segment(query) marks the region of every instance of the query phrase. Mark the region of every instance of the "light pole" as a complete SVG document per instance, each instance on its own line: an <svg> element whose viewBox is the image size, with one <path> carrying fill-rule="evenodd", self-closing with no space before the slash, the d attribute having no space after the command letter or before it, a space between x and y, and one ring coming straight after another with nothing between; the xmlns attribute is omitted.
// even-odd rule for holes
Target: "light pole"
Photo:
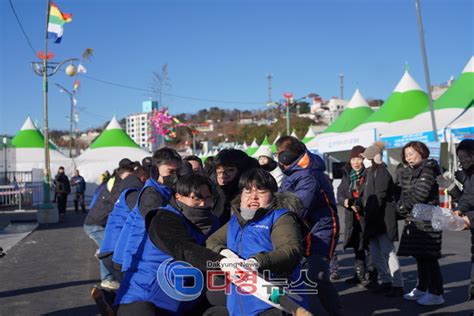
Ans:
<svg viewBox="0 0 474 316"><path fill-rule="evenodd" d="M74 94L75 93L71 92L59 84L57 83L54 84L62 90L59 91L64 92L69 96L71 105L70 112L70 136L69 153L69 157L72 158L72 154L73 134L73 125L74 105Z"/></svg>
<svg viewBox="0 0 474 316"><path fill-rule="evenodd" d="M283 97L287 100L286 109L286 135L289 136L290 134L290 107L293 101L293 94L290 92L285 92L283 95Z"/></svg>
<svg viewBox="0 0 474 316"><path fill-rule="evenodd" d="M8 177L7 166L7 152L8 154L7 148L7 144L8 140L7 137L3 137L3 145L4 163L4 171L5 185L7 182Z"/></svg>
<svg viewBox="0 0 474 316"><path fill-rule="evenodd" d="M418 26L422 56L424 67L425 83L426 81L430 113L431 115L432 126L433 132L434 142L438 142L438 136L435 116L432 98L431 95L431 86L429 72L427 57L424 36L423 27L419 0L415 0L415 4L417 16Z"/></svg>
<svg viewBox="0 0 474 316"><path fill-rule="evenodd" d="M42 76L43 80L43 103L44 125L43 131L44 137L44 157L45 165L44 170L43 193L43 208L51 208L50 199L50 187L51 173L50 166L49 143L48 113L48 78L56 73L65 63L76 61L79 59L74 58L68 59L61 62L48 62L49 57L47 50L42 62L31 62L33 70L37 75ZM46 49L47 47L47 34L46 36Z"/></svg>
<svg viewBox="0 0 474 316"><path fill-rule="evenodd" d="M293 94L290 92L284 92L283 97L287 100L286 113L286 132L288 137L290 134L290 107L294 104L298 105L299 107L298 102L307 98L314 98L319 96L318 94L312 93L309 94L296 100L293 99ZM298 115L299 113L299 108L298 110Z"/></svg>

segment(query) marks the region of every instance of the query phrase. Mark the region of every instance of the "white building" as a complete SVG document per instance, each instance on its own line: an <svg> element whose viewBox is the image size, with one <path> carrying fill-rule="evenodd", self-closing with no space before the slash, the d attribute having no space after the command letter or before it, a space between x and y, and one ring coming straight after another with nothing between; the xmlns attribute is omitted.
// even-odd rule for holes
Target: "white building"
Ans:
<svg viewBox="0 0 474 316"><path fill-rule="evenodd" d="M142 148L149 151L153 152L155 149L155 144L151 142L152 128L150 118L151 114L154 109L158 109L158 102L156 101L147 100L142 103L142 107L143 111L142 113L133 114L126 117L126 133Z"/></svg>

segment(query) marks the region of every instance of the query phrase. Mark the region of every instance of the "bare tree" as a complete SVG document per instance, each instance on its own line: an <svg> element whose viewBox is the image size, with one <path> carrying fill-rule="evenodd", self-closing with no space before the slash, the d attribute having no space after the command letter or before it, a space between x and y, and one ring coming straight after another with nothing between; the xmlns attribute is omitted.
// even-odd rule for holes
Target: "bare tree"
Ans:
<svg viewBox="0 0 474 316"><path fill-rule="evenodd" d="M151 98L158 99L160 108L162 105L163 95L166 95L166 91L172 88L170 81L170 78L168 72L168 63L162 64L161 71L154 71L152 74L152 82L150 86L151 94Z"/></svg>

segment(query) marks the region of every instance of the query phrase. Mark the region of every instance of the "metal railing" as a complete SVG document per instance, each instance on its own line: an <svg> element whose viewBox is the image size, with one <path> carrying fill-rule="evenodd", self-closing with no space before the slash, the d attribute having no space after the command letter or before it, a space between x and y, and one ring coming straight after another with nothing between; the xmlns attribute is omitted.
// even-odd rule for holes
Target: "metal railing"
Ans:
<svg viewBox="0 0 474 316"><path fill-rule="evenodd" d="M43 182L28 182L26 183L15 184L7 185L0 185L0 207L8 207L17 206L20 210L25 207L29 207L37 205L42 202L43 192Z"/></svg>
<svg viewBox="0 0 474 316"><path fill-rule="evenodd" d="M12 184L13 185L17 183L24 183L33 182L33 173L30 171L5 171L1 173L0 174L0 185L8 185Z"/></svg>

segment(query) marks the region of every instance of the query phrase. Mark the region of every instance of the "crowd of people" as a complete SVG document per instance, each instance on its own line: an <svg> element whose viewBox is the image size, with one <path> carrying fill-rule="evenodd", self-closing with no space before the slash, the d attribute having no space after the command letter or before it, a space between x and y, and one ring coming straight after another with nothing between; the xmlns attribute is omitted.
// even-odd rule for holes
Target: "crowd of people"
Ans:
<svg viewBox="0 0 474 316"><path fill-rule="evenodd" d="M276 141L277 154L267 151L255 160L237 149L224 149L204 164L197 156L182 157L173 149L165 147L138 163L123 158L112 175L104 175L102 183L96 191L84 224L84 231L98 245L96 256L99 260L101 284L92 290L92 295L103 315L284 315L283 311L249 293L238 283L250 279L249 273L281 281L281 288L294 300L290 311L296 315L318 314L318 308L324 308L329 315L351 314L344 310L332 281L338 278L335 250L339 237L338 205L344 209L344 248L354 248L354 275L344 282L390 297L402 297L422 305L439 305L444 303L442 275L438 261L441 256L442 231L434 230L430 222L416 220L411 212L415 204L439 205L437 180L440 170L438 163L429 157L430 152L425 144L415 141L407 143L402 150L401 163L392 177L382 159L383 144L377 142L366 148L359 146L352 148L340 186L334 190L321 158L307 150L304 144L294 137L285 136ZM456 176L461 185L454 200L453 214L464 219L466 229L474 228L474 140L464 140L456 147L461 169ZM410 256L416 258L418 279L415 289L405 289L398 256ZM61 171L56 178L57 197L59 210L63 202L61 194L67 194L70 188ZM71 185L76 187L76 212L84 199L79 194L85 190L77 170ZM176 267L191 267L203 277L205 282L198 287L195 276L180 276ZM398 220L405 223L398 248L393 243L398 240ZM300 293L298 301L291 293Z"/></svg>

